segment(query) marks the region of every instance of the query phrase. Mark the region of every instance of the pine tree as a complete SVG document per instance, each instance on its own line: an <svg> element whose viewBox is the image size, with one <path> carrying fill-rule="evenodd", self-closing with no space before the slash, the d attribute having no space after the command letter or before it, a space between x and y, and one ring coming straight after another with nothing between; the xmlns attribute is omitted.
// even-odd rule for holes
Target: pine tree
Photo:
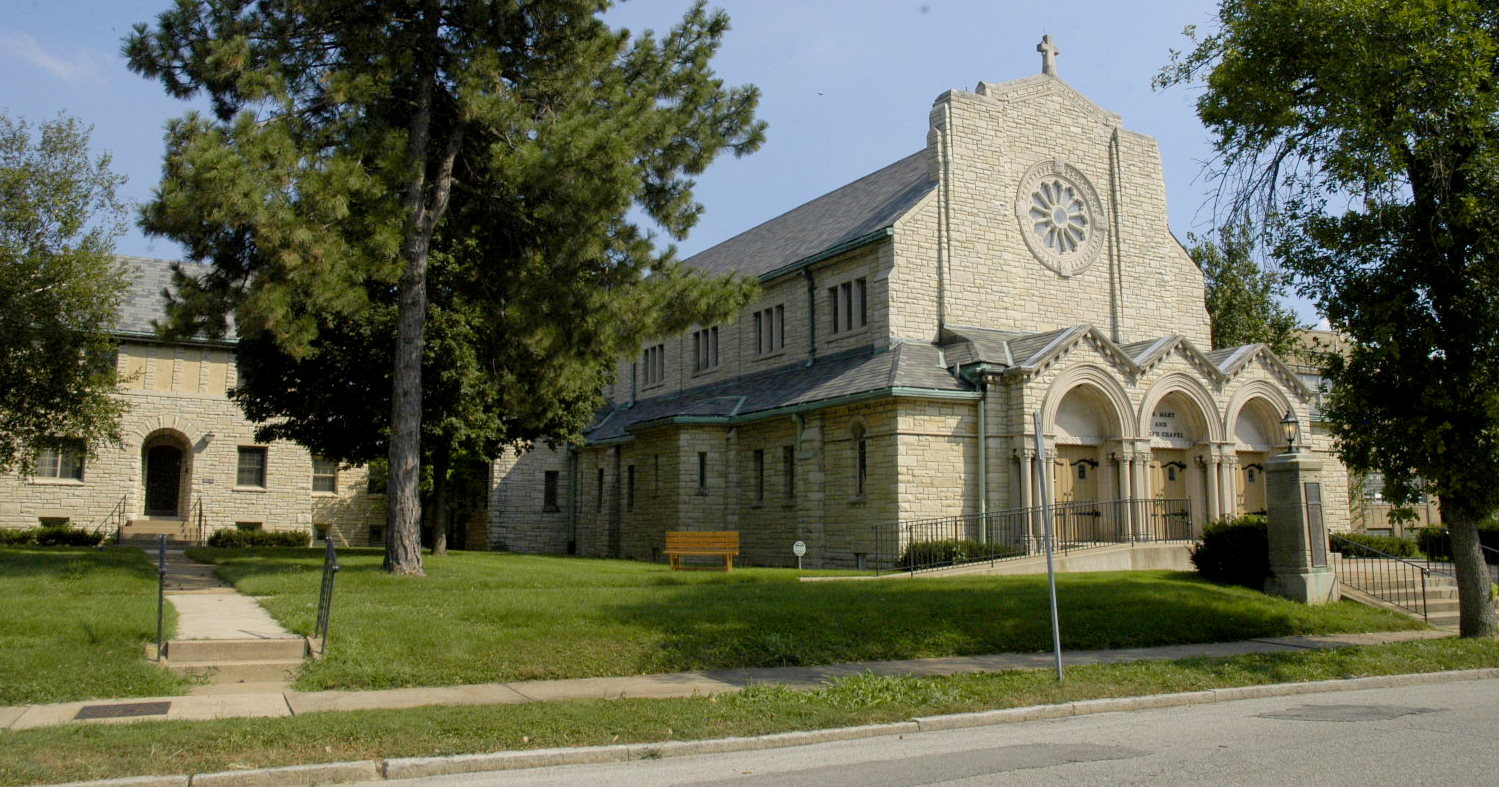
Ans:
<svg viewBox="0 0 1499 787"><path fill-rule="evenodd" d="M692 181L720 152L747 153L761 144L764 126L753 119L756 90L724 87L707 65L729 23L698 2L665 37L611 30L599 17L608 0L283 0L181 0L152 26L138 25L125 47L132 67L181 97L207 93L214 116L190 114L170 125L163 183L144 215L148 231L176 239L213 268L201 277L180 276L173 328L224 332L230 313L242 338L268 337L291 359L314 358L323 328L390 310L393 329L390 362L388 570L421 574L418 485L431 269L434 262L464 267L452 286L476 307L477 339L494 364L523 359L516 367L488 366L487 376L518 379L544 362L556 365L530 391L537 398L598 384L601 367L665 324L665 311L645 308L665 281L682 283L699 303L725 303L745 293L738 282L720 287L680 272L628 215L637 207L674 237L685 236L701 209L692 199ZM529 417L528 402L505 401L501 418ZM584 409L596 399L580 395L575 403Z"/></svg>

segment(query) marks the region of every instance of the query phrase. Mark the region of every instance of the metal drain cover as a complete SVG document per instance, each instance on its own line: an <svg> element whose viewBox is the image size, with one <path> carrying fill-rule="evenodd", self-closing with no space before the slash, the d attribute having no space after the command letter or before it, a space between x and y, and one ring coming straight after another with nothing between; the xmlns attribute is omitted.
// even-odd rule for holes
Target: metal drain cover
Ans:
<svg viewBox="0 0 1499 787"><path fill-rule="evenodd" d="M1384 721L1404 716L1436 712L1442 709L1432 708L1391 706L1383 705L1305 705L1280 711L1257 714L1263 718L1273 718L1308 721L1351 722Z"/></svg>
<svg viewBox="0 0 1499 787"><path fill-rule="evenodd" d="M160 715L167 715L171 702L141 702L135 703L85 706L78 711L74 718L76 720L117 718L138 717Z"/></svg>

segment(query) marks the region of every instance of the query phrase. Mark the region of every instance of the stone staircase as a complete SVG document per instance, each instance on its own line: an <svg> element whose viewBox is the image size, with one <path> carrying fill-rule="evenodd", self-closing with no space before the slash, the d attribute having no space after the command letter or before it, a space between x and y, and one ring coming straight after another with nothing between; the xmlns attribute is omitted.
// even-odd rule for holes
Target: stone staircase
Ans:
<svg viewBox="0 0 1499 787"><path fill-rule="evenodd" d="M147 655L168 671L202 681L192 694L219 694L283 690L301 667L308 652L307 640L284 631L255 601L218 579L213 566L188 559L181 550L167 550L165 597L179 613L179 638L166 642L159 660L152 644ZM147 549L154 559L156 550Z"/></svg>
<svg viewBox="0 0 1499 787"><path fill-rule="evenodd" d="M1344 559L1334 554L1334 565L1344 597L1375 606L1379 606L1426 620L1432 627L1455 630L1459 624L1459 605L1456 581L1451 575L1434 571L1425 576L1424 583L1419 570L1408 564L1398 561L1378 559Z"/></svg>
<svg viewBox="0 0 1499 787"><path fill-rule="evenodd" d="M129 519L121 528L121 546L144 547L156 546L160 535L166 535L169 548L198 543L198 531L196 526L183 517L152 516Z"/></svg>

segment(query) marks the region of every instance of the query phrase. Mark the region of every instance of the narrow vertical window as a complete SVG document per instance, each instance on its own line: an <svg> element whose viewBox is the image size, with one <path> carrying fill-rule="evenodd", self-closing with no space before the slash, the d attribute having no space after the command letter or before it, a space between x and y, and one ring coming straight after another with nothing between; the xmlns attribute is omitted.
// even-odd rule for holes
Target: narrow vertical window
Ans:
<svg viewBox="0 0 1499 787"><path fill-rule="evenodd" d="M754 317L755 347L756 354L763 354L769 351L765 341L764 316L764 312L755 312Z"/></svg>
<svg viewBox="0 0 1499 787"><path fill-rule="evenodd" d="M837 334L840 329L840 318L838 292L837 286L828 288L831 323L831 334Z"/></svg>
<svg viewBox="0 0 1499 787"><path fill-rule="evenodd" d="M860 278L855 281L855 296L858 317L857 322L858 326L863 327L867 325L868 313L866 279Z"/></svg>
<svg viewBox="0 0 1499 787"><path fill-rule="evenodd" d="M844 282L841 286L842 306L842 310L844 318L844 330L852 330L854 323L852 288L852 282Z"/></svg>
<svg viewBox="0 0 1499 787"><path fill-rule="evenodd" d="M753 462L754 496L754 503L759 504L764 503L765 477L765 458L763 449L755 449L752 454Z"/></svg>
<svg viewBox="0 0 1499 787"><path fill-rule="evenodd" d="M236 480L237 486L243 487L264 488L266 484L266 471L267 449L263 447L239 447L238 452L238 458Z"/></svg>
<svg viewBox="0 0 1499 787"><path fill-rule="evenodd" d="M597 472L596 511L603 511L604 495L605 473L604 467L600 467Z"/></svg>
<svg viewBox="0 0 1499 787"><path fill-rule="evenodd" d="M784 305L777 305L775 308L775 324L774 333L776 349L782 349L785 345L784 314Z"/></svg>
<svg viewBox="0 0 1499 787"><path fill-rule="evenodd" d="M865 429L862 425L856 425L853 430L853 437L855 457L854 479L855 495L862 498L866 492L867 468L867 439Z"/></svg>
<svg viewBox="0 0 1499 787"><path fill-rule="evenodd" d="M658 494L660 490L661 471L660 464L660 454L653 454L653 460L652 477L651 481L653 494Z"/></svg>
<svg viewBox="0 0 1499 787"><path fill-rule="evenodd" d="M707 452L697 452L698 474L698 494L703 495L707 494Z"/></svg>
<svg viewBox="0 0 1499 787"><path fill-rule="evenodd" d="M784 497L789 501L795 499L796 493L795 455L793 445L782 446L782 461Z"/></svg>
<svg viewBox="0 0 1499 787"><path fill-rule="evenodd" d="M556 512L560 510L559 499L559 485L560 475L559 471L550 470L544 472L543 511L548 512Z"/></svg>
<svg viewBox="0 0 1499 787"><path fill-rule="evenodd" d="M338 467L337 463L315 454L312 458L312 491L316 492L331 493L337 493L337 485Z"/></svg>
<svg viewBox="0 0 1499 787"><path fill-rule="evenodd" d="M627 466L626 473L626 510L633 511L635 502L635 485L636 476L635 465L632 464Z"/></svg>

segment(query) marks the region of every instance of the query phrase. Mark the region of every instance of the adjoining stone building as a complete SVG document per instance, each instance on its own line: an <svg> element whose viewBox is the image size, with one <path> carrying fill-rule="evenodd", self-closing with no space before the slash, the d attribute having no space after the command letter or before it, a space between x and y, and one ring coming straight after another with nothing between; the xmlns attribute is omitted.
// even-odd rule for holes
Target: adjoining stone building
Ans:
<svg viewBox="0 0 1499 787"><path fill-rule="evenodd" d="M1038 478L1050 473L1058 500L1101 511L1119 500L1143 511L1153 499L1178 501L1175 526L1197 531L1214 517L1265 510L1263 462L1283 445L1279 421L1288 410L1310 425L1316 393L1261 344L1211 352L1201 272L1168 228L1163 178L1155 140L1124 128L1120 117L1095 105L1056 76L1047 41L1042 75L937 96L925 148L688 259L703 271L755 275L763 292L736 320L654 340L618 366L607 404L579 449L504 456L492 464L488 538L493 548L652 559L669 529L738 530L747 562L791 564L790 544L805 541L809 566L854 566L872 559L879 528L899 522L1027 509L1038 503ZM1348 527L1346 478L1330 473L1322 489L1329 527ZM1043 451L1034 450L1031 412L1042 412ZM1158 526L1126 512L1130 529ZM1312 434L1312 449L1326 452L1326 436Z"/></svg>
<svg viewBox="0 0 1499 787"><path fill-rule="evenodd" d="M343 468L318 458L292 442L257 442L253 427L226 394L236 383L233 340L161 340L151 326L164 315L162 291L170 285L169 261L123 256L132 282L116 328L118 368L123 381L118 395L130 405L122 420L123 445L98 447L94 456L86 457L81 443L67 442L41 452L32 475L0 475L0 527L15 529L62 523L112 534L123 525L124 534L165 532L196 539L200 520L206 532L233 527L332 532L336 543L361 545L383 539L384 495L370 493L365 468Z"/></svg>

